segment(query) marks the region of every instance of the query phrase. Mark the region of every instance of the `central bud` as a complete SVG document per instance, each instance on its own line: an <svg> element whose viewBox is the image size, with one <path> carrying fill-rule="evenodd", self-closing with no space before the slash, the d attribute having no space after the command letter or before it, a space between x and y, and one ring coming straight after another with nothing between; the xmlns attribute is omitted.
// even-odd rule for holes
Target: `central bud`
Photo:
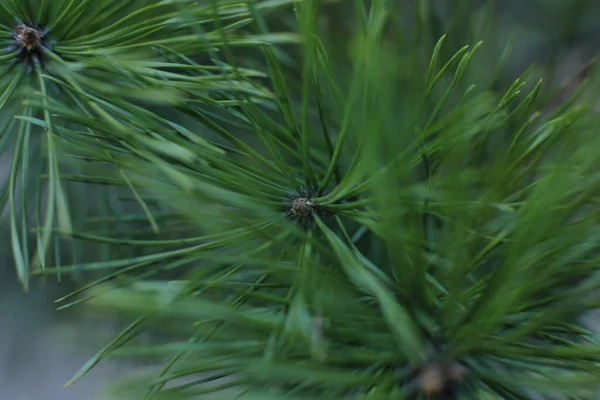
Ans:
<svg viewBox="0 0 600 400"><path fill-rule="evenodd" d="M47 56L45 52L51 50L51 43L49 42L48 31L40 25L20 23L15 26L15 30L8 35L12 41L10 50L15 53L17 63L25 64L28 71L31 72L35 70L37 64L40 68L44 68Z"/></svg>
<svg viewBox="0 0 600 400"><path fill-rule="evenodd" d="M314 204L310 199L303 197L293 200L291 207L291 212L294 216L299 217L307 217L311 215Z"/></svg>
<svg viewBox="0 0 600 400"><path fill-rule="evenodd" d="M420 393L426 396L431 397L441 396L444 398L456 398L458 392L467 374L467 369L459 363L453 363L448 365L443 365L435 364L424 367L418 372L417 379L417 383Z"/></svg>
<svg viewBox="0 0 600 400"><path fill-rule="evenodd" d="M34 28L24 25L17 25L15 33L15 38L18 43L29 52L37 49L41 46L43 38L43 34L38 30Z"/></svg>
<svg viewBox="0 0 600 400"><path fill-rule="evenodd" d="M313 222L315 217L322 217L324 210L322 207L318 205L317 200L319 193L316 191L309 187L303 187L298 191L288 193L288 196L282 201L285 208L284 215L292 221L303 228L306 229L310 228Z"/></svg>

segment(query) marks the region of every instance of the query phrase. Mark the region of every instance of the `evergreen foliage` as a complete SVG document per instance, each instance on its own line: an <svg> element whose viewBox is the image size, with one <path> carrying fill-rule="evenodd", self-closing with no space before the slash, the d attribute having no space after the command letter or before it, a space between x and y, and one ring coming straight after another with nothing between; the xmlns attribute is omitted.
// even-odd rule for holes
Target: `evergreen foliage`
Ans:
<svg viewBox="0 0 600 400"><path fill-rule="evenodd" d="M594 108L595 72L570 99L556 104L534 68L508 84L499 78L510 48L500 55L486 47L490 14L485 6L466 36L458 23L448 24L445 35L432 20L431 2L288 0L43 1L1 0L0 28L4 34L1 150L14 153L10 181L0 196L10 207L12 247L22 284L42 275L71 276L81 287L58 301L61 308L80 304L127 315L133 323L78 371L71 385L107 357L135 356L163 367L158 375L127 382L116 392L137 399L229 398L254 399L533 399L537 396L595 399L600 388L600 359L595 334L581 323L583 313L598 308L600 221L599 121ZM146 329L159 334L151 343L138 343L135 338ZM459 18L470 1L461 1L455 17Z"/></svg>

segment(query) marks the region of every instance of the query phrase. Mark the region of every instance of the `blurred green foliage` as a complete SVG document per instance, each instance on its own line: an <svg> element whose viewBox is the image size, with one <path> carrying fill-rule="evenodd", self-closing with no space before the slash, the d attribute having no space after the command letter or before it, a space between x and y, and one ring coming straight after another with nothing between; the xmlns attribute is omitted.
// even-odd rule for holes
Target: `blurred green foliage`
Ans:
<svg viewBox="0 0 600 400"><path fill-rule="evenodd" d="M4 127L0 150L14 154L10 177L0 196L10 209L11 244L19 276L26 289L31 278L68 275L80 287L57 301L62 309L78 304L132 317L132 324L81 368L70 385L107 357L135 356L164 367L157 375L126 382L117 394L142 399L218 398L381 399L462 398L534 399L538 395L593 399L599 391L597 336L580 322L584 313L597 308L600 174L596 153L599 143L596 101L598 81L594 62L582 61L566 85L550 72L566 49L558 46L546 62L515 74L514 53L534 46L525 34L508 41L502 28L505 17L518 2L310 0L210 1L1 1L0 29L5 38L2 108ZM583 2L535 1L539 14L562 22L552 33L567 43L582 32ZM149 329L158 335L150 345L136 342L136 336ZM24 38L25 27L38 36Z"/></svg>

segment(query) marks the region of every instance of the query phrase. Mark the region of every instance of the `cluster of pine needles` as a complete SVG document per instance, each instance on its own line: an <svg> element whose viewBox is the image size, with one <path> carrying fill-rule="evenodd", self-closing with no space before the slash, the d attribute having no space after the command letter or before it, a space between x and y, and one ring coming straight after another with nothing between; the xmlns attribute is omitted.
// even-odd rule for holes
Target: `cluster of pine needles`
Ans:
<svg viewBox="0 0 600 400"><path fill-rule="evenodd" d="M507 84L499 78L511 52L495 52L475 28L469 44L453 29L437 37L428 1L238 0L0 0L0 80L0 154L12 157L9 177L0 189L0 200L8 211L11 245L19 277L26 290L31 280L54 275L78 288L57 301L58 308L96 307L104 313L127 318L131 324L92 357L68 384L74 383L108 357L134 357L161 368L155 375L139 377L114 388L119 396L135 399L486 399L596 399L600 390L600 353L596 333L582 323L582 317L599 306L600 218L600 121L593 103L598 83L592 70L571 97L549 107L553 91L545 88L535 68ZM136 341L142 332L152 332L151 341Z"/></svg>

